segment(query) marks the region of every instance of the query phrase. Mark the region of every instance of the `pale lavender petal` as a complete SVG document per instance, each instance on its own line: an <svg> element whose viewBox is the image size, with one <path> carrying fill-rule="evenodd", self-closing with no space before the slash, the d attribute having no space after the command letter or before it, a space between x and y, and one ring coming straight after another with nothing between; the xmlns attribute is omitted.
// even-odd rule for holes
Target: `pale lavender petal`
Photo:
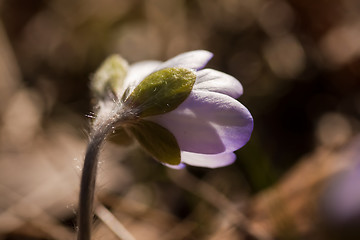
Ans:
<svg viewBox="0 0 360 240"><path fill-rule="evenodd" d="M178 170L185 168L186 165L183 163L181 163L177 165L172 165L164 163L160 163L170 168Z"/></svg>
<svg viewBox="0 0 360 240"><path fill-rule="evenodd" d="M234 98L237 98L241 96L243 92L243 88L239 81L235 78L229 75L222 72L211 69L205 69L197 72L198 77L194 86L193 90L202 90L216 92L225 94Z"/></svg>
<svg viewBox="0 0 360 240"><path fill-rule="evenodd" d="M166 68L175 67L179 67L192 69L197 70L202 69L213 56L214 55L210 52L203 50L194 50L196 51L192 51L184 53L183 53L172 58L158 66L156 70L160 70Z"/></svg>
<svg viewBox="0 0 360 240"><path fill-rule="evenodd" d="M188 152L183 151L182 153L181 151L181 156L182 162L186 163L186 164L194 166L212 168L216 168L226 166L232 164L236 159L236 155L232 152L217 154L200 154Z"/></svg>
<svg viewBox="0 0 360 240"><path fill-rule="evenodd" d="M240 103L236 100L226 95L218 93L193 90L189 96L179 107L172 111L164 114L147 118L163 126L173 133L177 140L181 150L190 152L206 154L215 154L234 151L242 147L249 140L253 127L253 120L251 115L247 109Z"/></svg>
<svg viewBox="0 0 360 240"><path fill-rule="evenodd" d="M137 85L147 76L153 72L162 62L158 61L154 61L150 60L152 61L143 61L132 64L129 69L126 77L124 81L124 86L121 92L120 93L120 97L126 90L130 93L134 90Z"/></svg>

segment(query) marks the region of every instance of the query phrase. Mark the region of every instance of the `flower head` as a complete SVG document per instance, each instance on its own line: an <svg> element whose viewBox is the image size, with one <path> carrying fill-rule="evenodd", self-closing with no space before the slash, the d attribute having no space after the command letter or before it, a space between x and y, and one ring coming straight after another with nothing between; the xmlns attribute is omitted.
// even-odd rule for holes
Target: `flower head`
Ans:
<svg viewBox="0 0 360 240"><path fill-rule="evenodd" d="M338 174L331 178L322 194L320 198L321 208L321 212L326 221L329 223L337 225L344 225L349 224L353 222L359 225L360 221L360 193L358 183L360 180L360 163L356 162L354 166Z"/></svg>
<svg viewBox="0 0 360 240"><path fill-rule="evenodd" d="M211 69L202 69L213 56L209 51L199 50L181 54L165 62L153 61L147 61L139 62L129 66L120 56L113 56L107 59L94 76L91 87L100 100L98 116L94 123L94 128L106 124L112 124L117 127L123 128L132 135L149 154L162 163L173 168L180 168L187 164L195 166L214 168L229 165L237 158L233 152L246 144L250 137L253 127L253 119L248 110L235 99L242 95L243 89L238 80L227 74ZM109 98L109 89L114 93Z"/></svg>

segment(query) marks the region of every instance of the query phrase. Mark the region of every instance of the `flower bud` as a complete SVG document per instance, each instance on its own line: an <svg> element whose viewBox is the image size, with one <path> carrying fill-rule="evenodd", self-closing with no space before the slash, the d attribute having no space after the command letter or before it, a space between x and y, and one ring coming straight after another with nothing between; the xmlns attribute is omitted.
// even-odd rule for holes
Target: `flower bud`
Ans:
<svg viewBox="0 0 360 240"><path fill-rule="evenodd" d="M128 65L127 61L118 55L111 55L105 60L95 73L91 82L90 88L97 97L102 98L107 97L108 93L107 91L111 90L115 94L122 86L128 70Z"/></svg>

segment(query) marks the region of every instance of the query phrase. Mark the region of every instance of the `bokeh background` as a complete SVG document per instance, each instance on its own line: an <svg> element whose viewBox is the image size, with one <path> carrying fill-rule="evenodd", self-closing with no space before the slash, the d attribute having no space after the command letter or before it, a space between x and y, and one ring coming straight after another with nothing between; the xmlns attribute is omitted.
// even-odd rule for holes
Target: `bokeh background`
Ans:
<svg viewBox="0 0 360 240"><path fill-rule="evenodd" d="M98 200L94 222L94 239L120 239L116 232L120 221L136 239L194 240L199 239L285 239L360 239L360 123L360 2L356 0L146 0L0 0L0 239L75 239L77 200L82 159L86 147L88 130L93 101L89 92L89 80L98 66L109 54L119 53L130 62L148 59L165 60L179 53L195 49L206 49L216 54L208 66L233 75L243 84L245 91L239 100L249 108L255 120L255 128L250 142L243 148L237 151L238 159L232 166L212 170L189 167L184 171L169 170L152 160L132 142L125 142L120 146L110 143L106 144L101 156L97 193Z"/></svg>

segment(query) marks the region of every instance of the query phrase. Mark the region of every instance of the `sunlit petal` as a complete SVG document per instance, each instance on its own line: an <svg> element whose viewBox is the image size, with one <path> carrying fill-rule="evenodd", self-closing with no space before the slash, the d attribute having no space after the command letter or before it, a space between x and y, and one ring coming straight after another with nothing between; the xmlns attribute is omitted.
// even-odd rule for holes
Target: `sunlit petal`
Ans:
<svg viewBox="0 0 360 240"><path fill-rule="evenodd" d="M218 93L193 90L189 97L176 109L168 113L151 117L148 119L160 124L172 132L177 140L181 150L190 152L208 154L215 154L234 151L242 147L249 140L253 126L253 120L251 115L247 109L240 103L234 99L226 95Z"/></svg>
<svg viewBox="0 0 360 240"><path fill-rule="evenodd" d="M243 92L243 88L239 81L235 78L229 75L222 72L211 69L205 69L197 72L197 76L198 76L197 80L193 89L195 90L199 90L216 92L225 94L234 98L237 98L241 96Z"/></svg>
<svg viewBox="0 0 360 240"><path fill-rule="evenodd" d="M178 55L159 65L156 69L156 70L165 69L163 68L178 67L187 68L197 70L202 69L213 56L214 55L210 52L203 50L195 50Z"/></svg>

